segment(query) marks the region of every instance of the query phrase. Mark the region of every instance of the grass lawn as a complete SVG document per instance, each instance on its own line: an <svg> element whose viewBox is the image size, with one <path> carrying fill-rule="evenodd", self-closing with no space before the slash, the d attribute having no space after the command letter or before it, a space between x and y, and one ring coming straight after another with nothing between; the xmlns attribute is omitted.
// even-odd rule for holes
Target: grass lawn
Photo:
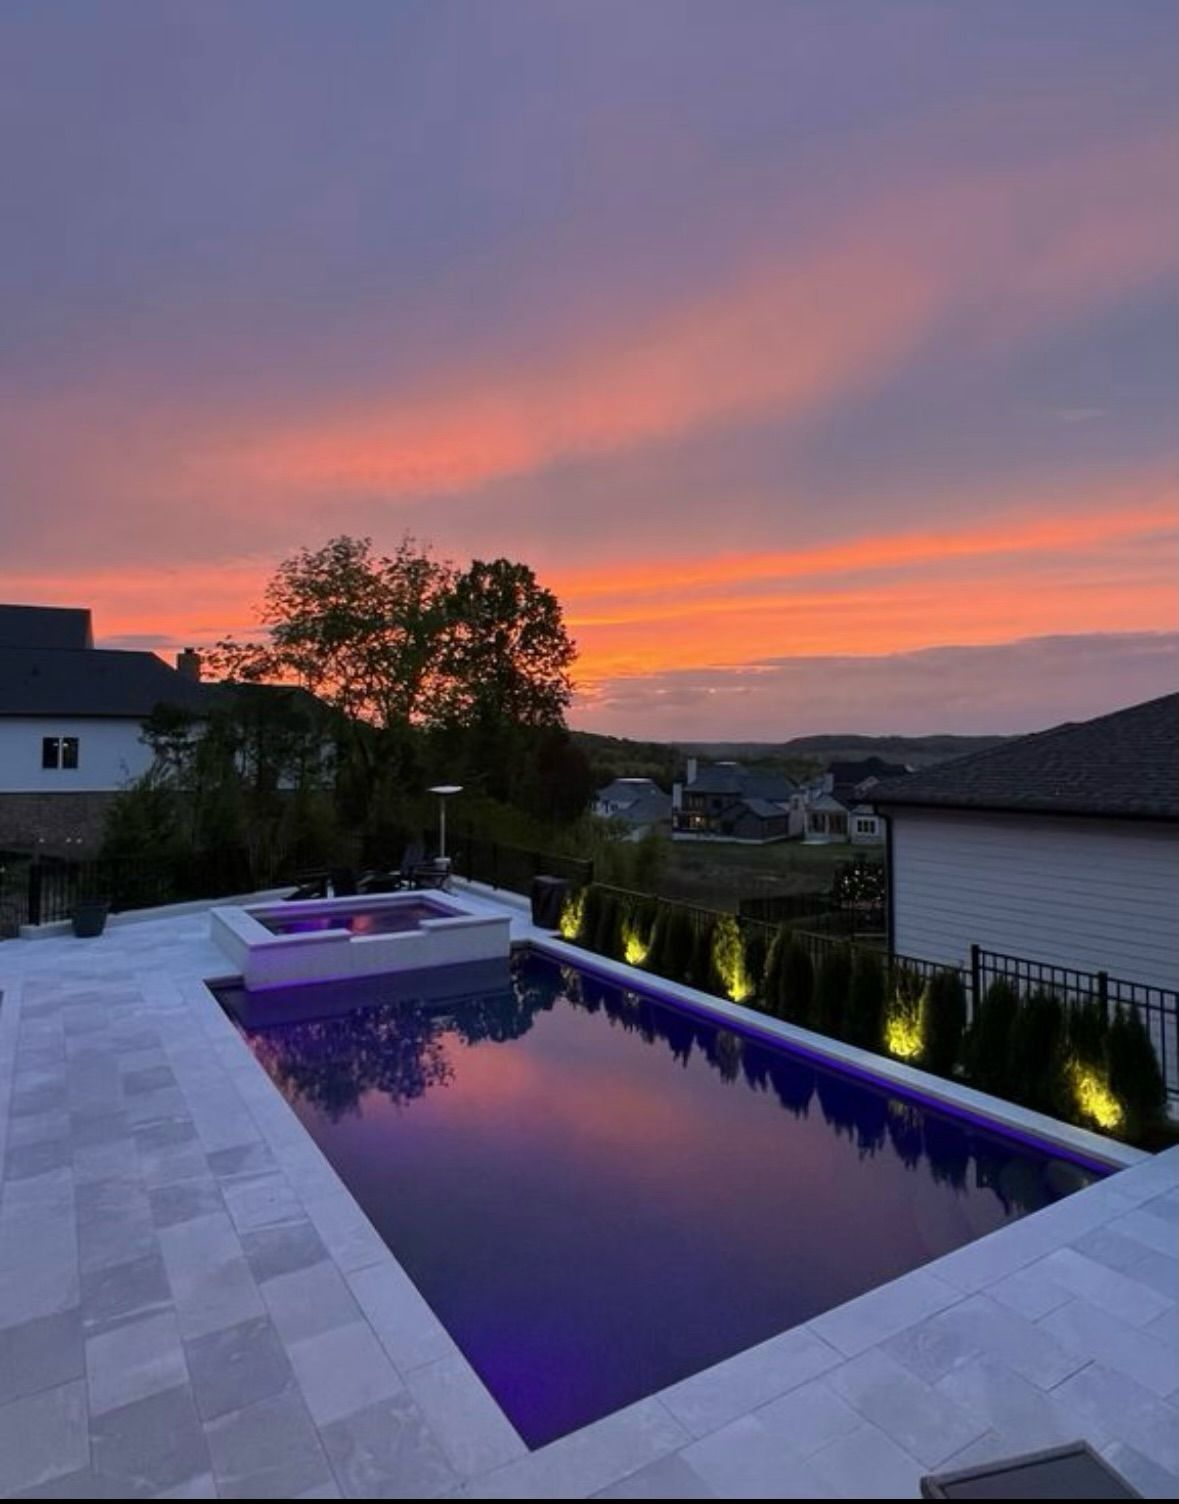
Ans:
<svg viewBox="0 0 1179 1504"><path fill-rule="evenodd" d="M739 899L774 894L826 891L836 867L856 857L883 862L883 847L853 846L850 842L807 846L798 841L779 842L763 846L705 842L671 841L658 888L662 895L736 912Z"/></svg>

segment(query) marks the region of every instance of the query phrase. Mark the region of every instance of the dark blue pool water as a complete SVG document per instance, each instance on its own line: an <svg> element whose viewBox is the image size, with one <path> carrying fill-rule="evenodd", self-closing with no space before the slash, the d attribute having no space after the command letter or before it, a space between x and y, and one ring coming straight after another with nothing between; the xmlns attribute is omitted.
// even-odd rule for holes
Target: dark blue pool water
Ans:
<svg viewBox="0 0 1179 1504"><path fill-rule="evenodd" d="M247 1032L256 1054L526 1441L538 1446L861 1293L1088 1184L1099 1172L928 1108L528 953L478 996L419 1004L389 996L390 981L366 983L370 1005L354 1013Z"/></svg>

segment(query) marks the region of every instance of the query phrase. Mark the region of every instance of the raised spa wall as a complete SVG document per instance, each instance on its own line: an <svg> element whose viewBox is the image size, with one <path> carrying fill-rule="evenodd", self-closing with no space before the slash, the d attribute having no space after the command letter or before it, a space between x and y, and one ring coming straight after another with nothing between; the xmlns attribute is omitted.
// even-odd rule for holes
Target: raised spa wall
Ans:
<svg viewBox="0 0 1179 1504"><path fill-rule="evenodd" d="M416 928L398 932L354 935L344 928L275 935L255 916L281 912L284 918L331 913L336 903L343 915L356 906L356 898L249 906L221 906L210 910L210 936L240 973L245 986L250 989L304 982L411 971L508 957L510 949L510 916L458 912L450 916L421 920ZM421 900L417 894L364 899L365 910ZM447 908L460 907L448 901Z"/></svg>

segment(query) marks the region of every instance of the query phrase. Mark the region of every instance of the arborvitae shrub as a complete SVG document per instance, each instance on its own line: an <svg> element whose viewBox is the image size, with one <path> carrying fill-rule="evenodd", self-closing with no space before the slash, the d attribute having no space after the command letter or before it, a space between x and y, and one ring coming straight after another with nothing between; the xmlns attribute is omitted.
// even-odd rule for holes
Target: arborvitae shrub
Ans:
<svg viewBox="0 0 1179 1504"><path fill-rule="evenodd" d="M1018 995L1012 985L1003 978L997 978L990 986L978 1005L969 1038L967 1051L968 1069L972 1082L981 1089L1002 1094L1005 1088L1009 1059L1010 1034L1019 1005Z"/></svg>
<svg viewBox="0 0 1179 1504"><path fill-rule="evenodd" d="M879 1050L882 1044L883 1015L886 987L885 973L880 956L872 950L858 950L852 965L846 1012L845 1030L848 1041L864 1048Z"/></svg>
<svg viewBox="0 0 1179 1504"><path fill-rule="evenodd" d="M713 977L717 987L725 997L737 1002L747 1002L751 999L753 988L749 974L745 939L736 916L726 913L717 916L712 925L711 962Z"/></svg>
<svg viewBox="0 0 1179 1504"><path fill-rule="evenodd" d="M691 914L679 904L663 904L656 922L656 935L647 967L667 978L669 982L687 982L692 971L692 954L695 943Z"/></svg>
<svg viewBox="0 0 1179 1504"><path fill-rule="evenodd" d="M776 1011L779 1017L804 1027L811 1026L814 1008L815 968L809 953L799 940L790 937L783 946L778 978L778 1001Z"/></svg>
<svg viewBox="0 0 1179 1504"><path fill-rule="evenodd" d="M1165 1084L1151 1040L1136 1008L1119 1005L1109 1029L1107 1053L1109 1088L1126 1113L1124 1136L1137 1139L1161 1120L1166 1112L1166 1091Z"/></svg>
<svg viewBox="0 0 1179 1504"><path fill-rule="evenodd" d="M790 943L791 933L787 926L780 924L769 947L765 963L762 986L762 1002L767 1011L776 1016L782 1016L782 979L784 958Z"/></svg>
<svg viewBox="0 0 1179 1504"><path fill-rule="evenodd" d="M1050 1111L1059 1099L1059 1082L1063 1063L1062 1054L1065 1020L1061 1001L1050 991L1037 989L1020 1001L1009 1033L1008 1065L1004 1094L1038 1110Z"/></svg>
<svg viewBox="0 0 1179 1504"><path fill-rule="evenodd" d="M601 920L601 914L605 896L600 886L592 883L586 889L580 929L578 936L578 942L590 949L595 949Z"/></svg>
<svg viewBox="0 0 1179 1504"><path fill-rule="evenodd" d="M1082 1065L1098 1071L1104 1071L1110 1023L1107 1005L1099 998L1093 997L1069 1007L1066 1024L1067 1046L1070 1058Z"/></svg>
<svg viewBox="0 0 1179 1504"><path fill-rule="evenodd" d="M597 922L593 937L593 949L600 954L616 959L621 956L621 930L623 915L623 908L618 898L612 893L604 891L597 917Z"/></svg>
<svg viewBox="0 0 1179 1504"><path fill-rule="evenodd" d="M645 895L636 895L625 902L622 914L620 942L622 959L633 965L650 965L655 939L658 906L655 898Z"/></svg>
<svg viewBox="0 0 1179 1504"><path fill-rule="evenodd" d="M721 980L717 975L714 963L714 944L716 921L712 915L701 913L694 916L693 931L694 939L690 972L690 984L700 990L723 994L725 989Z"/></svg>
<svg viewBox="0 0 1179 1504"><path fill-rule="evenodd" d="M762 925L754 924L744 927L745 955L745 964L748 977L753 989L754 997L759 1001L764 1002L766 995L766 970L769 948L766 931Z"/></svg>
<svg viewBox="0 0 1179 1504"><path fill-rule="evenodd" d="M950 1076L960 1059L967 1016L966 995L961 975L954 969L945 969L935 974L926 990L923 1026L924 1045L922 1063L925 1068L942 1075Z"/></svg>
<svg viewBox="0 0 1179 1504"><path fill-rule="evenodd" d="M828 950L821 961L815 983L813 1012L814 1028L834 1038L842 1037L851 977L851 959L848 947L841 945Z"/></svg>

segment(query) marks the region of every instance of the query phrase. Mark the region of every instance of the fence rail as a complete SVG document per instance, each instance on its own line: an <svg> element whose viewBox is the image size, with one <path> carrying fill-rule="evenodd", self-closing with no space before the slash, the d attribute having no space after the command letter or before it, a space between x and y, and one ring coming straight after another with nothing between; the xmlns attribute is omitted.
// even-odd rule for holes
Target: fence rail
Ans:
<svg viewBox="0 0 1179 1504"><path fill-rule="evenodd" d="M255 884L248 853L236 848L187 854L184 859L97 858L73 860L38 857L6 862L0 872L0 934L15 934L22 924L36 925L69 919L80 900L106 899L115 913L173 902L216 897L249 891Z"/></svg>
<svg viewBox="0 0 1179 1504"><path fill-rule="evenodd" d="M544 875L565 878L578 888L593 881L593 861L481 839L469 832L458 841L451 853L453 870L461 877L522 894L529 894L534 878Z"/></svg>
<svg viewBox="0 0 1179 1504"><path fill-rule="evenodd" d="M1020 994L1041 989L1052 993L1064 1002L1075 1005L1099 1002L1110 1016L1119 1006L1135 1010L1148 1031L1170 1098L1179 1100L1179 992L1111 976L1105 971L1091 972L972 947L969 994L972 1000L981 997L995 980L1007 980Z"/></svg>

